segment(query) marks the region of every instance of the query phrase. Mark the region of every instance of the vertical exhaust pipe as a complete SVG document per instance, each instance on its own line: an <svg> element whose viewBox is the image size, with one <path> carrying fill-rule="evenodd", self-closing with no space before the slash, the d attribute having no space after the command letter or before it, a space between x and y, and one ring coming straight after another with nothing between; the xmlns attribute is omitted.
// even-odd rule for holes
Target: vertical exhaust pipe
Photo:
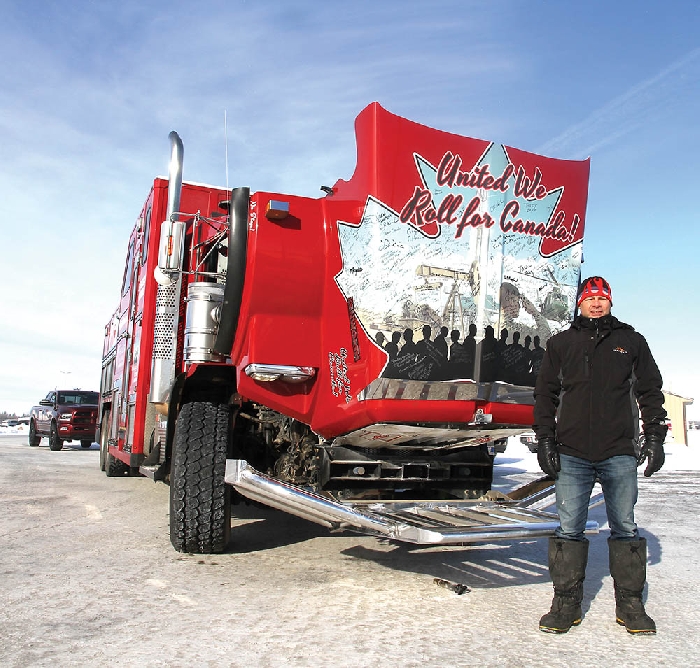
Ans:
<svg viewBox="0 0 700 668"><path fill-rule="evenodd" d="M173 220L175 214L179 211L182 186L182 179L184 150L182 142L178 134L173 130L169 135L171 146L171 155L169 165L168 200L165 219L161 225L161 234L158 255L158 266L154 275L157 282L161 285L171 285L177 280L176 276L182 267L184 247L184 224Z"/></svg>
<svg viewBox="0 0 700 668"><path fill-rule="evenodd" d="M246 187L240 187L232 190L229 210L229 241L226 282L219 327L214 346L214 353L226 356L230 355L237 328L242 300L246 267L248 223L250 200L250 189Z"/></svg>
<svg viewBox="0 0 700 668"><path fill-rule="evenodd" d="M169 165L169 173L168 202L166 220L170 221L173 214L179 211L182 183L184 149L182 141L177 132L171 131L169 136L171 147L171 155Z"/></svg>
<svg viewBox="0 0 700 668"><path fill-rule="evenodd" d="M180 272L184 239L184 223L171 221L173 216L179 211L181 195L184 151L183 144L177 132L173 131L169 134L171 149L169 169L168 199L166 217L161 226L161 234L158 264L155 276L159 284L156 299L156 323L153 345L149 402L157 404L164 404L168 402L175 375L175 369L180 299L182 280Z"/></svg>

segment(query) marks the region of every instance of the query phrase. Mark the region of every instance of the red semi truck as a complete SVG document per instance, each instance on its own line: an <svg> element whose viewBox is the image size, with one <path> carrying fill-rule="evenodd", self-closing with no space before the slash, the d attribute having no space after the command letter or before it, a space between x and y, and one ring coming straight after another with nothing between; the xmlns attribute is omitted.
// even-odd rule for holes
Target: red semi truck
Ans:
<svg viewBox="0 0 700 668"><path fill-rule="evenodd" d="M357 166L351 179L323 187L319 199L182 182L183 146L176 133L171 133L170 178L156 178L130 237L119 306L106 326L97 436L101 466L108 476L139 473L170 484L170 538L176 550L205 553L223 551L230 538L232 504L245 500L264 503L333 528L343 527L415 543L452 543L551 535L557 518L543 509L551 499L551 481L544 480L506 495L493 493L493 443L528 430L532 422L532 385L548 338L571 321L579 278L589 162L552 159L493 143L438 131L394 115L373 102L356 118Z"/></svg>

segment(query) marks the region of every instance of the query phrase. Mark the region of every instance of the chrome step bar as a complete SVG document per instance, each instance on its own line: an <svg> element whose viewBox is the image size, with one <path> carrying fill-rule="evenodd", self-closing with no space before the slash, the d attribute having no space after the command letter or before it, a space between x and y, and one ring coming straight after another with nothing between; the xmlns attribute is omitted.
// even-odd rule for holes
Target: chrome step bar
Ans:
<svg viewBox="0 0 700 668"><path fill-rule="evenodd" d="M354 530L395 540L417 544L458 544L510 540L523 540L552 536L559 523L556 514L543 510L554 503L554 485L543 479L514 490L508 496L493 494L495 500L443 501L367 501L339 502L297 486L282 482L255 470L244 460L229 459L226 463L225 481L247 498L322 525L332 530ZM587 521L586 533L598 533L598 522ZM590 508L602 503L602 495L597 495L591 499Z"/></svg>

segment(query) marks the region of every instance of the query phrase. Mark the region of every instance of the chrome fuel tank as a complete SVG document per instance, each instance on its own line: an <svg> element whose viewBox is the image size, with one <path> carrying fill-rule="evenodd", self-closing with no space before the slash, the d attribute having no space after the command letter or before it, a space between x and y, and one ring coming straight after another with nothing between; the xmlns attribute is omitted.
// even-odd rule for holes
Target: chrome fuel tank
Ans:
<svg viewBox="0 0 700 668"><path fill-rule="evenodd" d="M198 282L189 284L187 300L186 319L184 343L184 362L200 362L221 361L225 358L214 351L214 344L219 325L221 306L224 296L224 285L218 283Z"/></svg>

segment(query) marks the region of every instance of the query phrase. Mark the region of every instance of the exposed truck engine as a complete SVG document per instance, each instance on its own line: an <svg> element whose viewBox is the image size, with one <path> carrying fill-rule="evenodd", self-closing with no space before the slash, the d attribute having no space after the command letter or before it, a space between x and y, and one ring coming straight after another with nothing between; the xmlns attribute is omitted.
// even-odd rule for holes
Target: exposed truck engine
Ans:
<svg viewBox="0 0 700 668"><path fill-rule="evenodd" d="M333 528L349 528L417 543L451 543L551 535L557 518L543 510L552 482L544 480L504 496L492 494L495 443L531 429L534 380L549 336L568 326L574 312L587 200L588 162L551 159L502 145L438 131L393 115L374 102L356 118L357 166L351 179L322 187L323 197L312 198L238 188L230 190L182 181L184 148L178 134L171 133L170 178L156 178L131 234L119 306L105 329L98 435L101 467L109 477L139 473L170 484L170 541L179 552L221 552L230 540L232 505L243 500L260 502Z"/></svg>

